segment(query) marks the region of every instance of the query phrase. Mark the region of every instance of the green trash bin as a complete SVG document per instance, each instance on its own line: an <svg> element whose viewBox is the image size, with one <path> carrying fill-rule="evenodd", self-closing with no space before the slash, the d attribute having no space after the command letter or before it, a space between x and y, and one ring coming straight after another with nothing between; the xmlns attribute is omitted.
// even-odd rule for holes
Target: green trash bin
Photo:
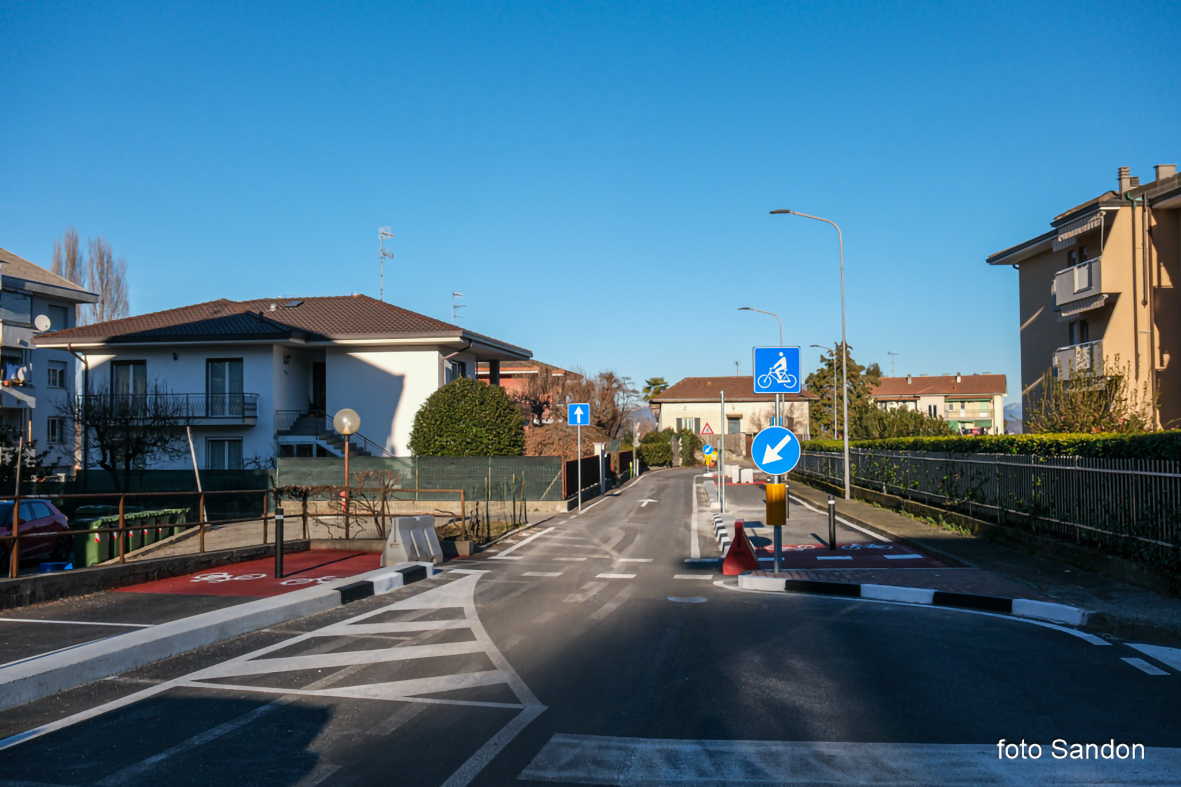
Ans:
<svg viewBox="0 0 1181 787"><path fill-rule="evenodd" d="M82 566L93 566L110 559L112 544L112 533L98 533L89 532L75 534L75 546L74 551L75 561ZM79 520L74 523L74 527L78 529L85 528L92 530L110 526L102 517L97 518Z"/></svg>

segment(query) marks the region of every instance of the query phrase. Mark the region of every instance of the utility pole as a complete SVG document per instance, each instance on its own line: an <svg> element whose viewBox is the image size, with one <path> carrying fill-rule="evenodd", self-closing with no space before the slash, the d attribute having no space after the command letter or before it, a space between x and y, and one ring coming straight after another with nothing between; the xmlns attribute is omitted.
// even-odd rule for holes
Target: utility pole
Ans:
<svg viewBox="0 0 1181 787"><path fill-rule="evenodd" d="M891 356L891 376L895 376L895 362L894 358L900 354L888 350L888 356Z"/></svg>
<svg viewBox="0 0 1181 787"><path fill-rule="evenodd" d="M379 259L380 271L379 300L384 301L384 260L388 258L392 260L394 256L393 251L387 251L384 247L384 243L386 239L392 239L394 236L390 227L383 227L379 229Z"/></svg>
<svg viewBox="0 0 1181 787"><path fill-rule="evenodd" d="M452 306L452 324L457 324L457 309L466 308L466 305L457 303L455 299L464 297L462 293L453 291L452 296L453 301Z"/></svg>

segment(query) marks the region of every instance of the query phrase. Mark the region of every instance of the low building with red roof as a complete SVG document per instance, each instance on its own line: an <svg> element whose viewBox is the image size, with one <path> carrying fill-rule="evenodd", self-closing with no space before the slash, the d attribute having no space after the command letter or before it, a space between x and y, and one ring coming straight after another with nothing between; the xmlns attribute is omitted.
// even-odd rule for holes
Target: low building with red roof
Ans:
<svg viewBox="0 0 1181 787"><path fill-rule="evenodd" d="M903 408L915 410L947 420L954 429L964 434L1004 434L1003 400L1007 392L1006 375L985 373L972 375L909 375L902 377L882 377L878 386L871 391L871 396L878 405L887 409Z"/></svg>

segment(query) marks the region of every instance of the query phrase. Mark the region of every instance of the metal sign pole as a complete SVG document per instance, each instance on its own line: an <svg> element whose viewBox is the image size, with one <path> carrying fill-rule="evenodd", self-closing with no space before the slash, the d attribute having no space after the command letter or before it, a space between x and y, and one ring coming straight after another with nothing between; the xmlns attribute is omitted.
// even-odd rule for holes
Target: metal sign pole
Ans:
<svg viewBox="0 0 1181 787"><path fill-rule="evenodd" d="M578 445L577 451L578 455L577 464L578 502L578 511L581 512L582 484L582 480L581 467L582 463L581 442L581 424L577 425Z"/></svg>
<svg viewBox="0 0 1181 787"><path fill-rule="evenodd" d="M725 443L725 401L724 390L720 394L721 417L719 431L719 490L720 512L726 513L725 496Z"/></svg>

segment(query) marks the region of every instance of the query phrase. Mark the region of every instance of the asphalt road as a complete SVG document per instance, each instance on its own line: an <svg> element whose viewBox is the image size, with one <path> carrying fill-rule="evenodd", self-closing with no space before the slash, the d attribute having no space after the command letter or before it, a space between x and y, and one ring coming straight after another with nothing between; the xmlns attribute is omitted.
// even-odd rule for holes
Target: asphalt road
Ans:
<svg viewBox="0 0 1181 787"><path fill-rule="evenodd" d="M716 565L690 563L693 470L656 471L577 515L562 515L473 560L452 562L442 577L189 654L0 714L0 784L276 784L843 784L1176 784L1181 780L1181 660L1174 665L1129 646L1009 618L934 608L736 590L723 584ZM1053 740L1143 745L1144 759L1054 759ZM998 760L999 740L1040 743L1040 759ZM697 549L703 557L717 556L712 531L699 529Z"/></svg>

